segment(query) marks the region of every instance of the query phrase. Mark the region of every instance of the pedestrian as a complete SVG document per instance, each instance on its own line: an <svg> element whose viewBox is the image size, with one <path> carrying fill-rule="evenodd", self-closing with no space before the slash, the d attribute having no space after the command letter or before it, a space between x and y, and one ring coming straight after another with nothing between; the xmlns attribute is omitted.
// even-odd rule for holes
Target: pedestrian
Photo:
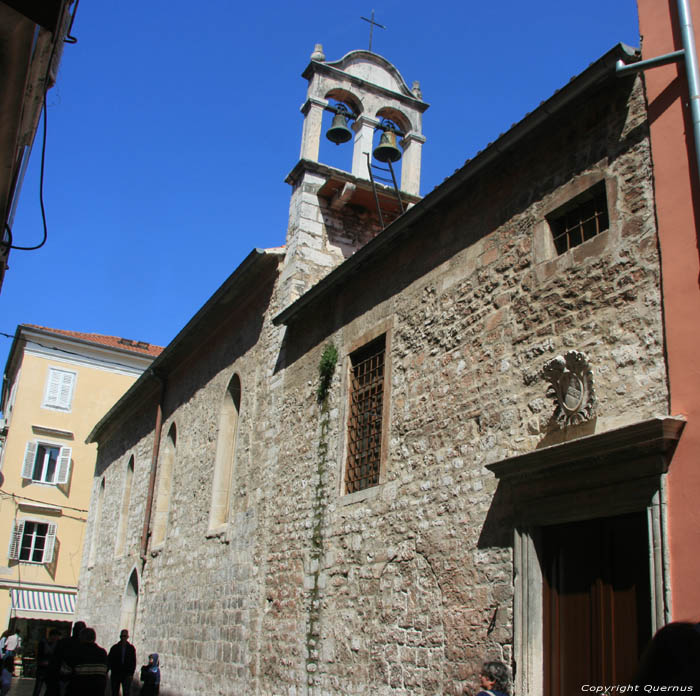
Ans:
<svg viewBox="0 0 700 696"><path fill-rule="evenodd" d="M128 630L122 629L119 642L113 645L109 651L108 660L112 692L112 696L119 696L120 685L121 686L122 696L129 696L133 677L136 667L136 652L134 646L128 642L129 634Z"/></svg>
<svg viewBox="0 0 700 696"><path fill-rule="evenodd" d="M75 654L78 650L80 646L80 641L79 637L81 632L87 625L82 621L77 621L73 624L71 636L59 640L49 664L49 678L47 681L47 696L65 696L69 680L72 670L71 665Z"/></svg>
<svg viewBox="0 0 700 696"><path fill-rule="evenodd" d="M158 696L161 675L159 665L159 657L157 653L153 653L148 655L148 664L141 667L140 677L143 684L141 689L140 696Z"/></svg>
<svg viewBox="0 0 700 696"><path fill-rule="evenodd" d="M4 659L6 641L10 634L10 629L6 629L0 637L0 660Z"/></svg>
<svg viewBox="0 0 700 696"><path fill-rule="evenodd" d="M667 624L658 630L646 647L640 659L636 675L632 683L638 687L660 691L686 690L696 692L700 691L700 624L680 621Z"/></svg>
<svg viewBox="0 0 700 696"><path fill-rule="evenodd" d="M14 656L5 656L0 663L0 696L6 696L10 689L14 672Z"/></svg>
<svg viewBox="0 0 700 696"><path fill-rule="evenodd" d="M15 629L14 631L10 631L5 641L4 647L4 651L3 658L9 655L13 656L20 651L22 642L18 631Z"/></svg>
<svg viewBox="0 0 700 696"><path fill-rule="evenodd" d="M481 689L476 696L509 696L508 688L509 678L509 674L506 665L498 661L492 661L483 663L480 676Z"/></svg>
<svg viewBox="0 0 700 696"><path fill-rule="evenodd" d="M50 674L50 664L56 649L61 634L58 629L52 628L49 632L48 637L40 640L37 648L36 677L33 692L33 696L40 696L42 686L46 685L46 693L50 694L49 681L51 681Z"/></svg>
<svg viewBox="0 0 700 696"><path fill-rule="evenodd" d="M71 669L71 675L68 682L67 696L104 696L107 681L108 659L107 652L96 643L96 634L94 629L88 627L82 630L79 637L80 643L78 650L71 657L71 661L69 665Z"/></svg>

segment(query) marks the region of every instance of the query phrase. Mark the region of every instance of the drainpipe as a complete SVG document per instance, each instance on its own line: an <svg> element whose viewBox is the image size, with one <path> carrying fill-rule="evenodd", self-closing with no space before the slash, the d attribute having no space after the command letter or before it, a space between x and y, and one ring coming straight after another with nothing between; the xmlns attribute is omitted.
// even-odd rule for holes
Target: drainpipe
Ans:
<svg viewBox="0 0 700 696"><path fill-rule="evenodd" d="M678 18L681 31L683 48L677 51L646 60L636 62L629 65L620 60L616 65L616 74L620 77L633 73L679 61L683 59L685 63L693 130L695 155L697 171L700 176L700 81L693 23L688 0L677 0Z"/></svg>
<svg viewBox="0 0 700 696"><path fill-rule="evenodd" d="M688 0L678 0L678 17L681 30L683 47L685 54L685 62L688 85L690 106L692 118L697 171L700 175L700 81L698 75L698 62L695 43L694 29Z"/></svg>
<svg viewBox="0 0 700 696"><path fill-rule="evenodd" d="M142 531L140 557L143 565L147 559L147 551L154 493L156 477L162 425L163 406L165 391L165 381L161 375L153 369L149 369L149 373L159 381L160 385L160 392L157 405L151 466L146 504L144 523Z"/></svg>

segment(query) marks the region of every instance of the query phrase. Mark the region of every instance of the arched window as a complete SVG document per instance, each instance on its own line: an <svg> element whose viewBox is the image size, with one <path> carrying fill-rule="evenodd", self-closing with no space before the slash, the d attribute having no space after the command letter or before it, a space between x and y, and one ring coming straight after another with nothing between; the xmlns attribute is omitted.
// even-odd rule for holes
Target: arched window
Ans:
<svg viewBox="0 0 700 696"><path fill-rule="evenodd" d="M95 514L93 524L90 547L88 566L93 567L96 561L99 537L99 533L101 525L102 511L104 502L105 488L105 480L103 476L100 484L95 507Z"/></svg>
<svg viewBox="0 0 700 696"><path fill-rule="evenodd" d="M172 482L176 453L176 442L177 436L174 422L170 428L163 447L159 465L159 478L155 512L152 528L152 545L158 545L164 541L166 533L171 494Z"/></svg>
<svg viewBox="0 0 700 696"><path fill-rule="evenodd" d="M132 455L129 460L125 473L125 478L119 522L115 552L117 556L123 555L125 551L128 528L128 517L133 477L134 473L134 456Z"/></svg>
<svg viewBox="0 0 700 696"><path fill-rule="evenodd" d="M219 430L214 470L212 496L209 525L210 531L229 522L236 443L241 399L241 383L238 375L234 374L225 393L219 420Z"/></svg>
<svg viewBox="0 0 700 696"><path fill-rule="evenodd" d="M130 575L122 601L122 607L120 621L120 629L127 629L131 637L134 633L138 604L139 587L138 572L134 569Z"/></svg>

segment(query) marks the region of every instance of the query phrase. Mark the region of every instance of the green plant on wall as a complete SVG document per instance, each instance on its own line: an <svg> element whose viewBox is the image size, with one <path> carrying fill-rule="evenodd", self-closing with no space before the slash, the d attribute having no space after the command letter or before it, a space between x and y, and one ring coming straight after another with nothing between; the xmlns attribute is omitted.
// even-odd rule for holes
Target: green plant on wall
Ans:
<svg viewBox="0 0 700 696"><path fill-rule="evenodd" d="M319 363L319 384L317 390L317 397L319 402L325 401L331 384L338 358L338 353L336 348L332 343L328 343L325 347Z"/></svg>

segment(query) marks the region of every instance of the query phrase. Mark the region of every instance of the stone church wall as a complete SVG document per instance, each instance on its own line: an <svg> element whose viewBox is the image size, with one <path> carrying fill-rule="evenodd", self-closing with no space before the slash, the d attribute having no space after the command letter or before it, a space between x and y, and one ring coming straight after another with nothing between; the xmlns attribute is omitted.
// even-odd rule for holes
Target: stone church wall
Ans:
<svg viewBox="0 0 700 696"><path fill-rule="evenodd" d="M286 328L273 327L279 286L271 287L238 311L168 376L162 435L177 424L177 454L167 535L162 548L150 548L142 571L137 552L144 516L153 434L143 419L153 422L155 407L136 413L100 449L95 491L105 475L106 489L95 567L82 566L79 612L107 643L118 636L122 596L131 571L138 567L140 591L135 637L140 660L154 650L163 656L163 692L186 694L447 694L475 681L483 658L511 661L513 640L513 580L511 508L485 465L562 439L598 432L667 412L657 251L644 95L640 81L622 81L590 97L527 138L508 157L482 171L353 276L309 311L300 311ZM343 495L349 352L382 332L387 335L389 421L379 486ZM593 365L598 418L563 433L554 422L541 371L545 361L570 349L584 351ZM235 464L231 524L221 536L207 533L219 408L233 372L241 376L242 396ZM598 181L605 181L611 228L560 257L548 242L545 215ZM132 453L136 462L129 522L129 553L115 559L109 530L117 528L124 472ZM319 360L326 344L334 343L340 356L326 402L316 400ZM93 512L86 532L93 535Z"/></svg>

